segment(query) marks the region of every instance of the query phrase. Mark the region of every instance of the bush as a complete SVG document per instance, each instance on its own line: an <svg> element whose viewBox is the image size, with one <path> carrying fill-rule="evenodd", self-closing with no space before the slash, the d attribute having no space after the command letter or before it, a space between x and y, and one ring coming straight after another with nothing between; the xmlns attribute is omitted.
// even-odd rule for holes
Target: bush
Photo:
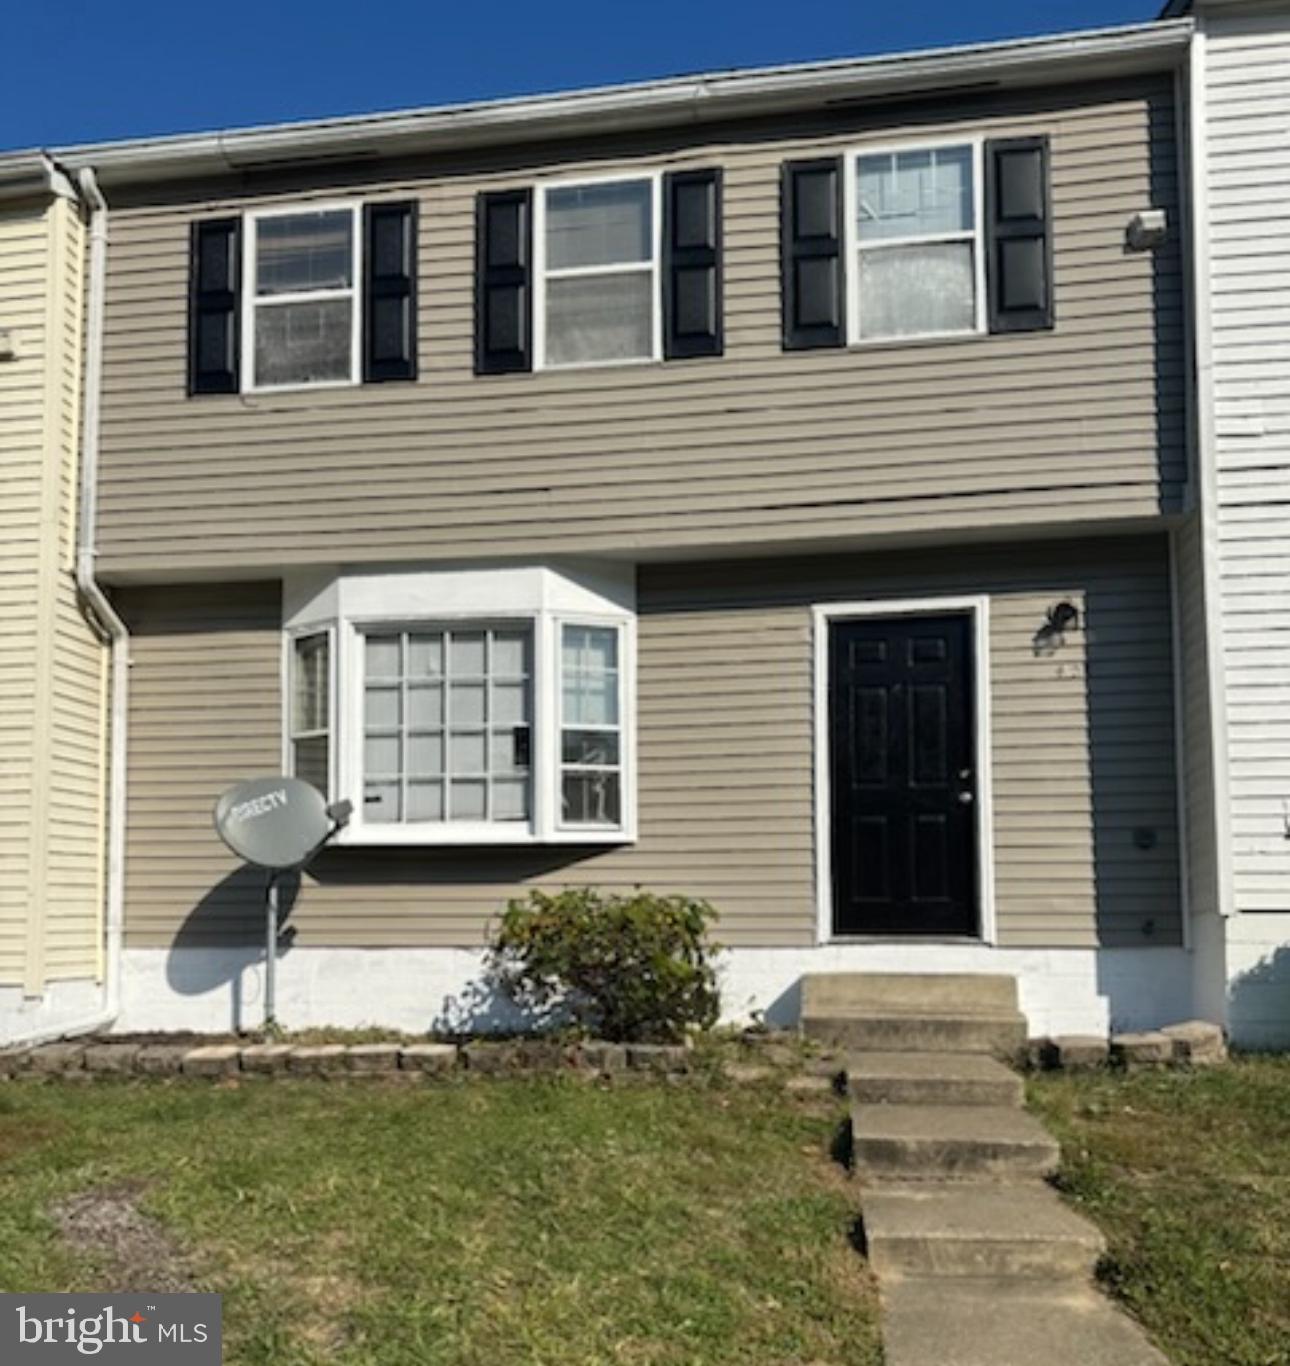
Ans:
<svg viewBox="0 0 1290 1366"><path fill-rule="evenodd" d="M569 1018L601 1038L619 1042L677 1042L688 1027L709 1028L718 1018L719 998L712 958L718 950L706 934L717 913L704 901L639 893L630 896L604 895L593 889L570 889L553 896L534 890L525 901L510 901L490 949L490 970L514 1003L546 1020Z"/></svg>

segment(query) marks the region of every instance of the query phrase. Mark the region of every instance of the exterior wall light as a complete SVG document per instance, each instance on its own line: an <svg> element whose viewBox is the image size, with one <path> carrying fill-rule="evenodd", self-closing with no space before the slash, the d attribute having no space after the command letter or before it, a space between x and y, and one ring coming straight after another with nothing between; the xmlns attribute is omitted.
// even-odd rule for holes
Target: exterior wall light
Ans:
<svg viewBox="0 0 1290 1366"><path fill-rule="evenodd" d="M1168 238L1168 216L1164 209L1150 209L1135 214L1128 224L1126 236L1129 249L1138 252L1151 250L1163 244Z"/></svg>

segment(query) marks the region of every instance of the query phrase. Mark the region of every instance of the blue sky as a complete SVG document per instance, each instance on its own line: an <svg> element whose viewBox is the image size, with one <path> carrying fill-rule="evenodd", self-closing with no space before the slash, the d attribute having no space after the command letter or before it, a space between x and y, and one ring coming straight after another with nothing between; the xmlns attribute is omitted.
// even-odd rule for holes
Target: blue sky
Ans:
<svg viewBox="0 0 1290 1366"><path fill-rule="evenodd" d="M545 4L468 0L346 0L223 0L218 5L184 0L73 0L20 4L5 6L0 87L0 146L7 149L227 127L564 89L707 70L859 55L1146 20L1160 9L1156 0L834 0L647 0L550 0Z"/></svg>

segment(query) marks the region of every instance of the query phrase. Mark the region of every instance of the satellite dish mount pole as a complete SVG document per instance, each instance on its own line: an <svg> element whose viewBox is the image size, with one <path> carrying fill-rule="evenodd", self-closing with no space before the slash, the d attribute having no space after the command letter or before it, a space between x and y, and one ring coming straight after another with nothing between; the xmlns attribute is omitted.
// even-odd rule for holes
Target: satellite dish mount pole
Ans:
<svg viewBox="0 0 1290 1366"><path fill-rule="evenodd" d="M276 1024L276 966L279 925L279 904L280 870L269 871L266 892L266 952L264 1006L264 1027L267 1031Z"/></svg>
<svg viewBox="0 0 1290 1366"><path fill-rule="evenodd" d="M266 916L264 999L264 1025L267 1030L276 1025L276 973L280 920L281 877L285 873L299 874L331 838L346 824L352 813L352 803L344 799L328 806L322 793L309 783L288 775L246 780L225 791L215 803L214 820L217 833L231 851L246 863L266 870L269 874L265 890Z"/></svg>

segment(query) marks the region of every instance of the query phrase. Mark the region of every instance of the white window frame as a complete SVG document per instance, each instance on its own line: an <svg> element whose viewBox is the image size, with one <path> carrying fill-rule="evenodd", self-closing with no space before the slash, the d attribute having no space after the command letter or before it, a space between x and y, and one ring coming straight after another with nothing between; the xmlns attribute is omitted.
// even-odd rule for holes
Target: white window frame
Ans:
<svg viewBox="0 0 1290 1366"><path fill-rule="evenodd" d="M328 632L330 650L329 695L329 802L347 797L355 806L349 824L337 836L335 843L359 846L623 845L635 842L638 833L636 727L636 621L631 611L572 610L542 607L513 610L483 601L476 607L393 614L363 613L289 627L283 634L282 675L283 772L291 772L294 650L297 638ZM527 626L532 632L531 816L528 822L367 822L364 811L364 636L371 633L477 626ZM562 818L562 706L561 641L564 625L610 627L619 632L620 802L621 823L616 827L568 823Z"/></svg>
<svg viewBox="0 0 1290 1366"><path fill-rule="evenodd" d="M967 339L988 335L988 302L986 296L984 158L984 135L963 136L849 147L844 154L844 222L843 243L847 300L847 331L849 347L882 347ZM861 313L859 254L862 250L972 241L974 248L974 279L975 297L974 326L968 329L906 334L867 338L860 335ZM972 149L974 225L973 232L922 234L884 239L864 246L860 245L858 225L858 158L873 156L885 156L958 148Z"/></svg>
<svg viewBox="0 0 1290 1366"><path fill-rule="evenodd" d="M613 629L617 631L618 723L617 727L580 725L570 729L616 731L619 738L619 750L620 818L622 827L631 829L635 837L635 720L628 681L635 678L635 643L634 622L620 618L599 617L592 614L561 614L553 617L551 625L551 646L555 675L553 692L554 714L550 719L553 755L551 784L554 796L555 832L574 840L618 828L600 824L565 821L563 814L563 737L565 726L563 699L563 634L565 626ZM575 770L583 766L567 765Z"/></svg>
<svg viewBox="0 0 1290 1366"><path fill-rule="evenodd" d="M932 957L945 942L996 946L998 941L995 874L992 751L992 689L990 669L990 596L983 595L820 603L812 606L814 646L813 711L814 751L814 808L817 944L892 942L907 947L914 958L925 952ZM976 783L975 790L978 931L973 936L918 939L896 935L838 936L833 929L833 903L830 696L830 628L833 622L869 618L921 616L930 615L966 615L973 631L974 705Z"/></svg>
<svg viewBox="0 0 1290 1366"><path fill-rule="evenodd" d="M327 709L328 763L328 790L323 794L330 805L334 801L337 784L337 686L338 668L336 630L331 624L297 626L284 632L281 665L283 708L282 772L295 777L295 741L317 732L296 733L294 725L296 647L298 640L325 635L327 642L328 705Z"/></svg>
<svg viewBox="0 0 1290 1366"><path fill-rule="evenodd" d="M534 194L534 292L533 347L535 371L569 372L583 370L658 363L663 359L663 328L661 290L662 249L662 204L663 174L658 169L634 173L619 173L553 180L536 184ZM549 274L558 279L648 272L651 283L651 351L648 356L555 364L548 363L546 356L547 259L546 236L547 197L551 192L601 185L623 184L647 181L651 187L651 216L650 235L652 254L649 262L557 269Z"/></svg>
<svg viewBox="0 0 1290 1366"><path fill-rule="evenodd" d="M532 613L462 612L422 618L361 618L349 620L353 665L351 693L345 700L345 714L350 724L346 747L352 759L345 793L354 804L355 814L365 807L365 700L366 684L365 637L468 629L529 628L532 640L531 706L530 815L528 821L414 821L368 822L364 815L350 819L355 828L362 827L369 838L364 842L476 844L523 842L535 830L539 780L536 759L537 700L539 652L537 623ZM449 732L445 708L444 741L444 787L447 800ZM399 731L406 731L406 712ZM404 771L403 784L406 792L407 775ZM386 831L395 832L383 839Z"/></svg>
<svg viewBox="0 0 1290 1366"><path fill-rule="evenodd" d="M361 315L362 221L360 201L304 202L246 211L243 220L242 270L241 369L243 394L307 391L351 387L360 383L362 319ZM285 304L319 302L347 298L351 300L350 375L345 379L289 384L257 384L255 378L255 323L259 308ZM351 242L352 247L351 284L345 288L287 292L259 297L256 291L256 266L258 247L258 225L262 220L308 213L332 213L344 211L352 215Z"/></svg>

